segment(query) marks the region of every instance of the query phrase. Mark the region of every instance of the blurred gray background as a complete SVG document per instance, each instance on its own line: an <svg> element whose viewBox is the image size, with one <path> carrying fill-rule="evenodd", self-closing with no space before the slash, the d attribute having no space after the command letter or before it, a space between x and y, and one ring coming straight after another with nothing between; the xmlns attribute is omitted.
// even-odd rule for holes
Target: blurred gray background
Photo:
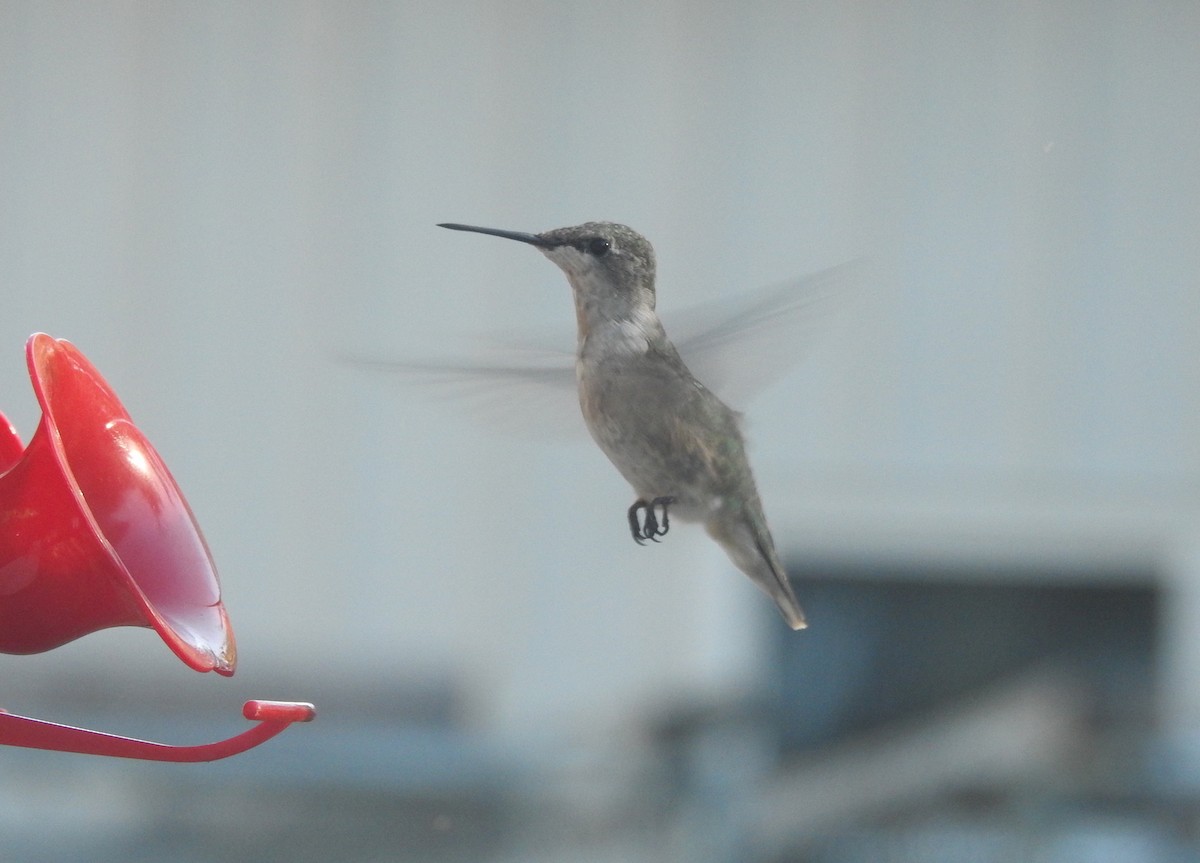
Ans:
<svg viewBox="0 0 1200 863"><path fill-rule="evenodd" d="M0 656L4 709L181 744L240 732L245 698L314 700L320 717L249 753L215 765L159 766L13 749L0 750L0 854L11 860L371 860L519 861L1200 860L1200 7L1193 3L578 3L0 3L0 407L27 439L39 421L21 348L35 330L74 341L105 375L186 492L216 558L241 654L233 680L188 672L148 629L106 630L41 656ZM744 408L762 496L811 626L794 634L697 527L678 527L660 547L636 548L623 521L632 493L583 432L511 433L459 400L343 360L482 356L494 338L572 347L574 320L566 279L532 249L434 228L442 220L534 231L595 219L627 222L656 244L662 317L704 301L727 301L863 255L872 260L871 281L838 320L759 362L793 369ZM541 406L514 409L535 427Z"/></svg>

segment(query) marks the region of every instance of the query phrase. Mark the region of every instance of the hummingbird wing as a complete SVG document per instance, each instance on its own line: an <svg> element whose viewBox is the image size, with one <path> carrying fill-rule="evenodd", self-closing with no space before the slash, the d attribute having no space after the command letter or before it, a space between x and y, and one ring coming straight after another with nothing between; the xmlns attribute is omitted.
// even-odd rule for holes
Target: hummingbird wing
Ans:
<svg viewBox="0 0 1200 863"><path fill-rule="evenodd" d="M366 357L348 357L344 359L356 366L384 374L403 383L426 387L440 399L464 405L490 427L514 436L565 439L577 437L585 428L578 407L573 355L563 351L523 349L519 351L509 349L472 361L413 361Z"/></svg>
<svg viewBox="0 0 1200 863"><path fill-rule="evenodd" d="M864 282L866 265L860 259L732 300L724 299L687 308L668 316L677 349L694 376L726 402L740 406L788 372L802 359L807 348L831 327L833 317L857 297ZM557 341L526 334L507 337L477 358L418 361L359 356L342 358L354 364L394 376L404 382L434 386L440 396L464 402L495 428L512 434L557 438L573 437L585 429L578 408L573 350L545 347Z"/></svg>
<svg viewBox="0 0 1200 863"><path fill-rule="evenodd" d="M740 298L719 300L686 309L667 317L677 349L694 375L727 402L742 405L790 371L819 339L833 329L833 319L858 297L866 279L866 261L856 260L790 282L753 292Z"/></svg>

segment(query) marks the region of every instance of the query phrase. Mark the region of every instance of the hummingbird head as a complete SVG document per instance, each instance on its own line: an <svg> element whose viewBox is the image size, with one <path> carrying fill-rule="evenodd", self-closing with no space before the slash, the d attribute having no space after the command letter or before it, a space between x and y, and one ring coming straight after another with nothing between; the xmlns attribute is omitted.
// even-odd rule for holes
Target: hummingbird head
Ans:
<svg viewBox="0 0 1200 863"><path fill-rule="evenodd" d="M625 225L608 222L589 222L576 226L560 228L536 234L453 224L441 224L445 228L483 233L520 241L535 246L563 270L572 286L581 318L615 320L630 319L655 308L655 258L652 246L645 238Z"/></svg>
<svg viewBox="0 0 1200 863"><path fill-rule="evenodd" d="M654 284L656 264L652 246L646 239L625 225L608 222L590 222L576 226L556 229L539 234L543 253L563 270L576 293L586 298L598 301L609 296L616 302L615 312L621 306L654 308L655 300Z"/></svg>

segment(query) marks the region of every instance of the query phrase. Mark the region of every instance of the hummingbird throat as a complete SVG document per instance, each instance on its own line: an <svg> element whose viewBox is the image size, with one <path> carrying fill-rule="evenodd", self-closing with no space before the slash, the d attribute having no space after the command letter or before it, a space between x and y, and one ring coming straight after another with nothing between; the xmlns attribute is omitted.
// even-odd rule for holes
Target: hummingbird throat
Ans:
<svg viewBox="0 0 1200 863"><path fill-rule="evenodd" d="M586 307L581 303L577 303L576 312L578 327L578 347L580 357L605 357L641 355L646 353L654 339L662 336L662 329L655 313L648 309L635 309L631 316L609 317L598 315L596 309Z"/></svg>

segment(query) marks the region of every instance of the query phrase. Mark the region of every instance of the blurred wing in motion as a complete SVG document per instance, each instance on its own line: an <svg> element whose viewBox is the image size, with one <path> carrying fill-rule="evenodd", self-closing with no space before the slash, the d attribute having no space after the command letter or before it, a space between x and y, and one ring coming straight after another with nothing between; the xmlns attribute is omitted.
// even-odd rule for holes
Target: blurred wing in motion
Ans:
<svg viewBox="0 0 1200 863"><path fill-rule="evenodd" d="M693 375L732 407L742 407L797 365L812 346L833 329L833 318L859 298L866 281L866 261L856 260L778 286L767 288L730 300L720 300L692 307L665 317L666 329Z"/></svg>
<svg viewBox="0 0 1200 863"><path fill-rule="evenodd" d="M856 260L783 285L757 291L737 299L715 301L668 315L665 326L693 375L735 408L740 406L792 369L804 356L810 345L831 328L832 318L856 298L864 283L866 266ZM349 357L350 362L396 376L406 382L437 386L439 395L465 400L494 428L519 434L556 437L575 434L584 429L577 402L573 351L511 346L497 348L475 360L427 362ZM536 336L511 339L525 345L538 343ZM569 344L566 333L559 341Z"/></svg>
<svg viewBox="0 0 1200 863"><path fill-rule="evenodd" d="M427 387L440 399L454 401L466 406L482 422L504 433L543 438L573 437L585 429L578 405L573 354L565 351L521 349L495 350L474 361L448 362L426 362L357 357L347 358L352 364L388 375L403 383Z"/></svg>

